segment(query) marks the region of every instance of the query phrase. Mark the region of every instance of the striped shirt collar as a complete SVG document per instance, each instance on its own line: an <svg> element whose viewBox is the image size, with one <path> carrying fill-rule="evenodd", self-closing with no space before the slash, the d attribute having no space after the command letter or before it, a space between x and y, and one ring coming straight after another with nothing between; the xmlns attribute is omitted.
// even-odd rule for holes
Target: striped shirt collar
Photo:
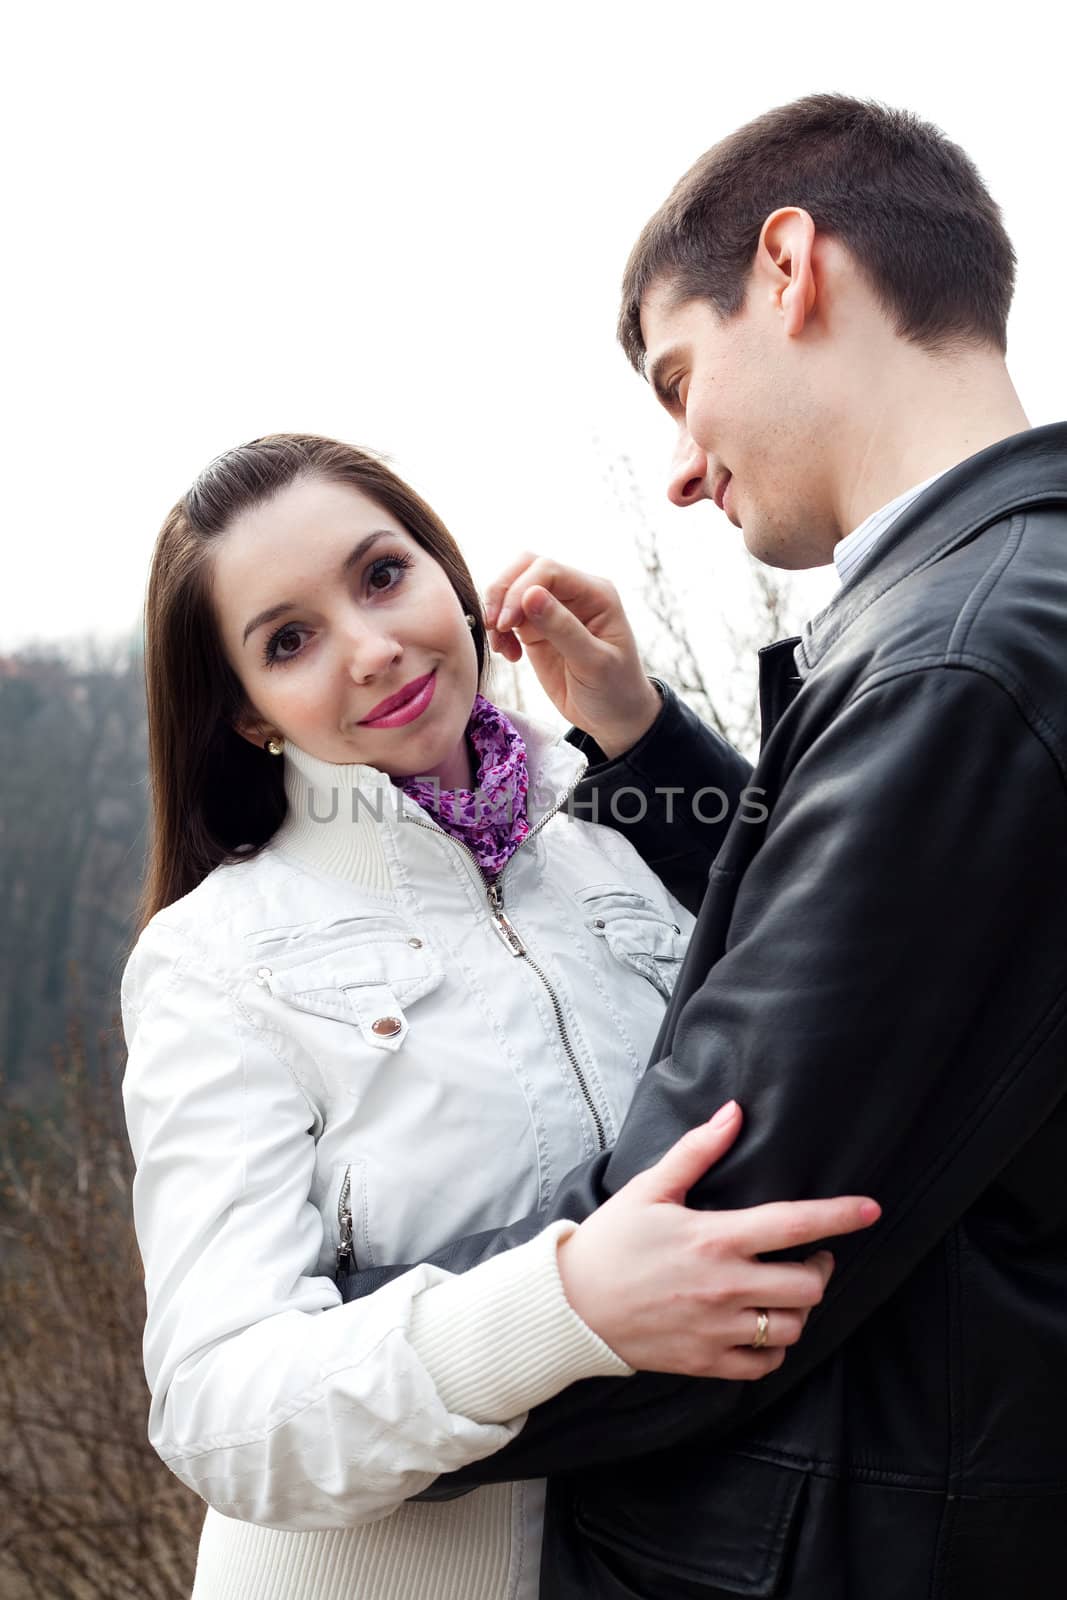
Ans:
<svg viewBox="0 0 1067 1600"><path fill-rule="evenodd" d="M848 535L841 539L834 548L833 559L841 584L847 583L853 572L873 549L890 527L917 498L944 473L939 472L918 485L908 490L873 513Z"/></svg>

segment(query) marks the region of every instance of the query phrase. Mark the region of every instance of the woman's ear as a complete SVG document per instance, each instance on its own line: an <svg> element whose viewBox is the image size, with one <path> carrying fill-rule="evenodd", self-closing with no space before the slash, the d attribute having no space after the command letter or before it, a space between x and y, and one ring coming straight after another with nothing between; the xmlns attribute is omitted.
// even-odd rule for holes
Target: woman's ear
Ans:
<svg viewBox="0 0 1067 1600"><path fill-rule="evenodd" d="M239 736L260 749L264 749L269 739L281 740L282 736L279 731L255 716L254 712L248 711L232 719L230 725Z"/></svg>

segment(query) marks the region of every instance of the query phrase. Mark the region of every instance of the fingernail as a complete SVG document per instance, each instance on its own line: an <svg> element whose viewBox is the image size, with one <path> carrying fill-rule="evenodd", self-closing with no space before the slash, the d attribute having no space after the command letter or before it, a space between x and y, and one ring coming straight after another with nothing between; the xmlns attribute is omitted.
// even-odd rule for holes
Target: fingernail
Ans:
<svg viewBox="0 0 1067 1600"><path fill-rule="evenodd" d="M709 1125L712 1129L722 1127L732 1120L738 1111L738 1106L736 1100L732 1100L725 1105L710 1119Z"/></svg>
<svg viewBox="0 0 1067 1600"><path fill-rule="evenodd" d="M497 620L496 627L501 631L506 631L510 628L512 619L512 613L509 607L501 612Z"/></svg>
<svg viewBox="0 0 1067 1600"><path fill-rule="evenodd" d="M881 1208L877 1203L872 1200L865 1200L860 1207L860 1216L862 1221L869 1223L878 1219L881 1215Z"/></svg>

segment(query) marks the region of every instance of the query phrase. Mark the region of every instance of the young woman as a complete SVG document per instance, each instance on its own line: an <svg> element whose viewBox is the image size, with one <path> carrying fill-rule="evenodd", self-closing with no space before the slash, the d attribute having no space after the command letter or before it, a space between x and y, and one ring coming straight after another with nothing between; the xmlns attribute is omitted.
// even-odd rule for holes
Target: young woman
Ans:
<svg viewBox="0 0 1067 1600"><path fill-rule="evenodd" d="M405 1503L438 1476L502 1447L537 1403L578 1378L652 1368L755 1378L777 1366L824 1288L831 1261L768 1266L753 1257L786 1242L786 1232L721 1257L736 1291L728 1301L702 1293L708 1269L694 1251L689 1284L638 1247L644 1222L728 1237L724 1219L685 1210L684 1193L738 1132L737 1107L684 1142L581 1227L558 1222L528 1244L459 1277L422 1265L362 1301L343 1305L337 1279L349 1268L403 1260L541 1205L569 1167L612 1141L651 1047L692 921L619 835L567 814L586 762L574 746L482 698L487 646L475 589L455 543L430 509L380 461L329 439L279 434L215 460L167 517L154 556L145 617L153 828L139 939L124 974L122 1004L130 1058L123 1092L137 1167L133 1204L146 1273L150 1437L165 1462L208 1502L195 1596L500 1600L536 1593L541 1507L539 1485L497 1485L447 1503ZM593 1225L624 1261L618 1291L579 1318L583 1255L566 1247ZM809 1241L865 1225L859 1200L815 1207Z"/></svg>

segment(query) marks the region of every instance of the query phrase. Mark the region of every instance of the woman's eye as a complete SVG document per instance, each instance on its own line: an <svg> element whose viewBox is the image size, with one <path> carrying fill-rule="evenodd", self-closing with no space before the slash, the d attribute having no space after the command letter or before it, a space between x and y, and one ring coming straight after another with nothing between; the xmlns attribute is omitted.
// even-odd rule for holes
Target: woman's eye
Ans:
<svg viewBox="0 0 1067 1600"><path fill-rule="evenodd" d="M395 587L404 571L411 567L413 563L410 557L398 555L383 557L373 563L368 576L368 587L379 592Z"/></svg>
<svg viewBox="0 0 1067 1600"><path fill-rule="evenodd" d="M291 659L300 651L303 631L292 625L287 625L274 633L267 642L265 653L266 665L270 665Z"/></svg>

